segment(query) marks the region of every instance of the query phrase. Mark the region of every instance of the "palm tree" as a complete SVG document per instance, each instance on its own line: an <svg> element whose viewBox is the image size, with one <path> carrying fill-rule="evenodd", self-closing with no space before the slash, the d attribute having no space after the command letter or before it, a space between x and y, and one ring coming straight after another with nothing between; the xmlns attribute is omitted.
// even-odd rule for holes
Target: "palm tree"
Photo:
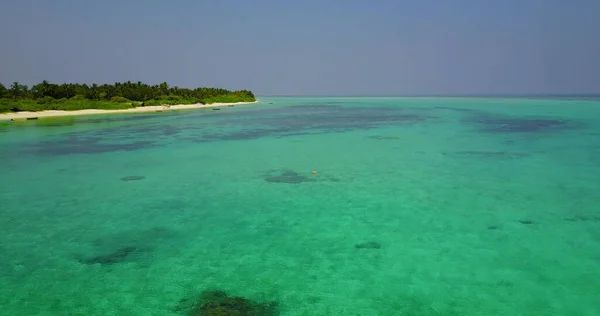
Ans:
<svg viewBox="0 0 600 316"><path fill-rule="evenodd" d="M6 96L7 96L8 92L8 90L1 82L0 84L0 98L2 98Z"/></svg>
<svg viewBox="0 0 600 316"><path fill-rule="evenodd" d="M22 94L22 85L20 85L16 80L11 86L9 92L10 95L14 98L20 97Z"/></svg>

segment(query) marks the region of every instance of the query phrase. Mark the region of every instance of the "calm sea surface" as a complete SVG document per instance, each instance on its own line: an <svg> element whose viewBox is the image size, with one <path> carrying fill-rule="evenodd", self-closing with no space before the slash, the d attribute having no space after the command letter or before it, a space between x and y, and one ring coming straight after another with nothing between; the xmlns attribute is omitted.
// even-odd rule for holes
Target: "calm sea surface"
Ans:
<svg viewBox="0 0 600 316"><path fill-rule="evenodd" d="M0 124L0 309L2 315L202 315L211 308L198 298L204 291L222 291L266 315L600 315L600 100L480 98L264 98L256 105L157 113L75 117ZM224 303L219 308L238 308Z"/></svg>

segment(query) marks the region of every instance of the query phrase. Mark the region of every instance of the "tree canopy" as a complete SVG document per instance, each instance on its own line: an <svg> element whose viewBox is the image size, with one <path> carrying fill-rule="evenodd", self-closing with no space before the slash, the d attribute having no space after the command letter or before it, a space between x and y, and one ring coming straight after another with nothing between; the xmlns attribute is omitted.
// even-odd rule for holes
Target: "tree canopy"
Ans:
<svg viewBox="0 0 600 316"><path fill-rule="evenodd" d="M139 82L117 82L113 84L90 84L69 83L55 84L45 80L31 87L14 82L8 87L0 83L0 112L13 111L69 110L100 108L106 109L129 108L139 106L169 104L167 105L203 103L207 104L217 102L252 102L256 100L254 94L248 90L231 91L220 88L211 88L201 87L193 89L170 86L165 82L157 85L150 85Z"/></svg>

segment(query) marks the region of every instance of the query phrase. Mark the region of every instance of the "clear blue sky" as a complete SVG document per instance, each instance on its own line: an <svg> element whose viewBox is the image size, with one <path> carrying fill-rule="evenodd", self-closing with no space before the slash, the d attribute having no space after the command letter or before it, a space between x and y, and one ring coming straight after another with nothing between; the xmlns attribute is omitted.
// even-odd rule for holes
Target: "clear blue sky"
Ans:
<svg viewBox="0 0 600 316"><path fill-rule="evenodd" d="M182 87L213 86L231 89L250 89L258 95L348 95L590 93L600 94L600 0L452 0L381 0L377 1L341 0L266 1L232 0L205 1L193 0L162 1L150 0L85 0L1 0L0 5L0 82L8 85L14 81L29 85L42 81L99 83L132 80L155 84L163 81Z"/></svg>

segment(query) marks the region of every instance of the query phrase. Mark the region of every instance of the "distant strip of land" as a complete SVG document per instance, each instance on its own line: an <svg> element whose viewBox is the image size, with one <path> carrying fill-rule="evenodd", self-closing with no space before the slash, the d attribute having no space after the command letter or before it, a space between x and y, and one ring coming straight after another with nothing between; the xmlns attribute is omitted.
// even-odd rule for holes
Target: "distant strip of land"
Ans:
<svg viewBox="0 0 600 316"><path fill-rule="evenodd" d="M50 110L35 112L26 111L18 112L0 113L0 121L3 120L28 119L35 118L56 117L71 116L102 114L131 113L167 112L167 111L191 109L210 108L225 106L231 106L258 103L258 100L253 102L218 103L206 104L193 104L171 105L151 106L137 107L125 109L110 110L96 109L87 109L70 111L58 110Z"/></svg>
<svg viewBox="0 0 600 316"><path fill-rule="evenodd" d="M248 90L231 91L219 88L207 88L203 87L192 89L170 86L165 82L158 85L148 85L141 82L127 82L111 84L93 85L71 83L55 84L44 81L39 84L30 87L15 82L8 88L0 82L0 120L4 120L62 116L119 113L138 113L200 108L230 105L257 103L254 93Z"/></svg>

